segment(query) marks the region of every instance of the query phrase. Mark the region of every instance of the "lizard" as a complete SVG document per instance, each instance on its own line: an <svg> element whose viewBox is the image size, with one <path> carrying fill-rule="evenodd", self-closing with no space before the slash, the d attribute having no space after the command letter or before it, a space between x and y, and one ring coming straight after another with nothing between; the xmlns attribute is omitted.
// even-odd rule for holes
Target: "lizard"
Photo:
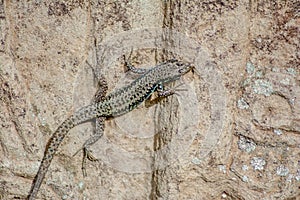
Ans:
<svg viewBox="0 0 300 200"><path fill-rule="evenodd" d="M157 90L159 97L169 96L175 93L174 90L163 90L164 84L176 81L182 76L194 68L191 64L182 62L172 58L171 60L165 61L146 71L140 70L144 73L130 84L124 87L117 89L104 97L99 102L93 103L82 108L77 111L65 120L56 130L48 141L44 153L39 169L34 179L28 196L28 200L34 200L50 166L52 160L59 146L62 142L64 138L72 128L91 119L98 118L102 120L108 117L116 117L122 115L131 111L147 99Z"/></svg>

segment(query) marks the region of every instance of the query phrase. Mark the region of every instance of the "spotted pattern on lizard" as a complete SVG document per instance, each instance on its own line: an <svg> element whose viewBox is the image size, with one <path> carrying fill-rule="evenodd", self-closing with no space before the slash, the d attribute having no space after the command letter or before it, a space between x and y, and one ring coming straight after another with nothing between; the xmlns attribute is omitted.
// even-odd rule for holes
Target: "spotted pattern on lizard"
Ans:
<svg viewBox="0 0 300 200"><path fill-rule="evenodd" d="M162 88L163 84L175 81L193 68L189 63L186 63L173 59L165 62L161 63L147 71L142 75L127 86L116 90L105 97L99 102L83 107L63 122L53 134L47 143L43 158L37 174L33 182L28 198L30 200L34 200L46 174L56 151L64 138L73 127L94 118L105 117L114 117L122 115L134 109L139 105L150 97L158 88ZM168 95L173 94L168 91Z"/></svg>

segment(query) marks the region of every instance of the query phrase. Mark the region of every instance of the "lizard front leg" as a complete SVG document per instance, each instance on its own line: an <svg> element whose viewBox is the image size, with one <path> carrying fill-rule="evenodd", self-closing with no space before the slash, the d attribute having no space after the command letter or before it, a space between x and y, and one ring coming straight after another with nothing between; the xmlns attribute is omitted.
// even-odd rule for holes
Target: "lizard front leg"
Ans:
<svg viewBox="0 0 300 200"><path fill-rule="evenodd" d="M132 54L132 50L130 54L127 59L125 56L126 55L123 55L124 59L124 63L127 69L132 72L136 74L140 74L140 75L144 74L149 70L147 69L141 68L137 68L131 64L130 59Z"/></svg>
<svg viewBox="0 0 300 200"><path fill-rule="evenodd" d="M174 94L177 94L177 91L184 90L182 89L177 89L178 87L182 85L183 84L180 84L172 88L168 88L166 89L162 84L158 84L157 88L156 89L157 95L158 96L153 99L149 99L145 101L145 105L146 107L150 107L156 104L163 99Z"/></svg>

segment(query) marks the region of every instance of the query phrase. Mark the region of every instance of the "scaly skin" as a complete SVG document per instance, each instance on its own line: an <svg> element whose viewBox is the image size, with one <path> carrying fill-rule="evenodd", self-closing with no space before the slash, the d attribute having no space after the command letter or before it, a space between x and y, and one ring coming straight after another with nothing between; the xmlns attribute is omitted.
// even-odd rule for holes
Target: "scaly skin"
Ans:
<svg viewBox="0 0 300 200"><path fill-rule="evenodd" d="M94 118L105 117L113 117L121 115L131 111L151 96L152 93L155 92L158 87L166 83L174 81L178 79L184 74L191 70L192 65L175 60L170 60L156 66L145 73L134 81L129 85L119 89L108 95L99 102L87 106L80 109L62 123L54 133L47 144L42 161L37 174L33 182L28 198L29 200L33 200L37 194L50 165L54 155L62 141L69 131L74 127L79 124Z"/></svg>

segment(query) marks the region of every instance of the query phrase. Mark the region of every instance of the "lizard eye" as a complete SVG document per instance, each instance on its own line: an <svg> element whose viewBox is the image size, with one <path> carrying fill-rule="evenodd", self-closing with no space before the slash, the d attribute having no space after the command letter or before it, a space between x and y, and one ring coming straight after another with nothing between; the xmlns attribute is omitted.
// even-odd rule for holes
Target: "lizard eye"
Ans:
<svg viewBox="0 0 300 200"><path fill-rule="evenodd" d="M183 73L185 70L186 69L182 68L178 70L179 73Z"/></svg>

